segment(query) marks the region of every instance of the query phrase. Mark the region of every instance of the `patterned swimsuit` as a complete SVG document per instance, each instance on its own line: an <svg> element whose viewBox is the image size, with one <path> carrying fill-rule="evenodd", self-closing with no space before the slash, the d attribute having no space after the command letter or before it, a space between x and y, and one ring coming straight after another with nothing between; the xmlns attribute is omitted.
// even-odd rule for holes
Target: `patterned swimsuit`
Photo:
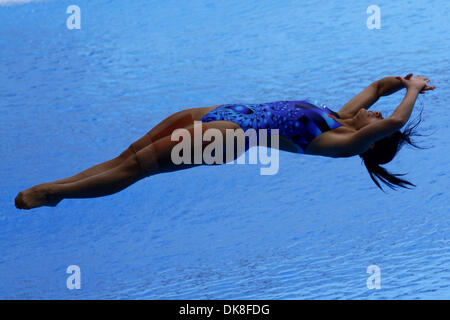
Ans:
<svg viewBox="0 0 450 320"><path fill-rule="evenodd" d="M223 120L231 121L237 124L245 131L250 128L257 129L267 129L267 134L270 135L270 129L279 129L279 135L289 139L297 146L297 153L303 153L314 138L327 131L342 126L336 121L330 115L340 118L338 114L330 109L325 105L318 102L307 99L298 101L281 101L258 104L227 104L221 105L211 111L203 117L201 121L204 122Z"/></svg>

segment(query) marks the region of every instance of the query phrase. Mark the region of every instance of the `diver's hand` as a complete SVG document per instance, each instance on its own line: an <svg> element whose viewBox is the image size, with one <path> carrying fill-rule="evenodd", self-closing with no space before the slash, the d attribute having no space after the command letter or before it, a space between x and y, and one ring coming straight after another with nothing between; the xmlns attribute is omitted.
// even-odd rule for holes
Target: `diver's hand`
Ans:
<svg viewBox="0 0 450 320"><path fill-rule="evenodd" d="M413 73L409 74L403 78L398 76L396 79L400 80L407 89L414 89L418 90L418 92L423 94L426 91L435 89L435 86L429 86L426 84L430 81L428 78L418 75L412 78Z"/></svg>
<svg viewBox="0 0 450 320"><path fill-rule="evenodd" d="M424 94L426 91L433 90L437 87L433 86L430 86L426 85L419 93Z"/></svg>

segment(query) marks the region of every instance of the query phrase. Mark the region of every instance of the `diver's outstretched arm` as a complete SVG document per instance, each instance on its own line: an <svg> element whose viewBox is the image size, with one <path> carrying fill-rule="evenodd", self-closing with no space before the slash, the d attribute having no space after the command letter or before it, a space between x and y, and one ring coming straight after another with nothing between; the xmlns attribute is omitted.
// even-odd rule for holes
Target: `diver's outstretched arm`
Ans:
<svg viewBox="0 0 450 320"><path fill-rule="evenodd" d="M346 118L353 117L361 108L369 109L374 103L378 101L381 96L386 96L391 94L405 87L402 82L394 77L385 77L372 83L346 103L338 112L342 117Z"/></svg>
<svg viewBox="0 0 450 320"><path fill-rule="evenodd" d="M347 118L352 117L362 108L369 109L374 103L378 101L380 97L390 95L404 88L405 88L405 83L398 79L402 77L388 76L376 81L372 83L362 91L346 103L338 112L343 118ZM424 93L429 90L433 90L436 88L433 86L425 86L419 93ZM403 79L409 80L412 76L411 72Z"/></svg>
<svg viewBox="0 0 450 320"><path fill-rule="evenodd" d="M401 77L397 77L389 76L391 77L386 77L379 80L378 81L378 94L380 97L383 96L387 96L392 94L404 88L405 88L405 84L398 78L402 78ZM419 93L423 94L426 91L435 89L435 86L430 86L426 85ZM410 80L413 74L411 73L410 73L403 79Z"/></svg>
<svg viewBox="0 0 450 320"><path fill-rule="evenodd" d="M350 118L354 116L359 110L363 108L368 109L380 98L379 91L379 87L378 80L372 83L346 103L338 112L342 118Z"/></svg>
<svg viewBox="0 0 450 320"><path fill-rule="evenodd" d="M379 97L383 96L387 96L392 94L404 88L404 86L402 82L395 77L393 76L389 76L381 79L377 81L378 83L378 95ZM408 75L404 78L406 78L410 75Z"/></svg>

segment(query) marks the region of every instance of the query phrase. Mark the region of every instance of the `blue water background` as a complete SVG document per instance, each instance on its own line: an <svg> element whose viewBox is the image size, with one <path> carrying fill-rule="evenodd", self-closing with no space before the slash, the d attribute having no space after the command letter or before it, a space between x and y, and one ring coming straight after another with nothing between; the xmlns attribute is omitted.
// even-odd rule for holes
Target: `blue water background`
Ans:
<svg viewBox="0 0 450 320"><path fill-rule="evenodd" d="M64 0L5 5L3 0L0 4L0 299L442 299L450 299L449 138L449 101L450 1L416 1L222 1L112 1ZM319 100L336 110L371 82L388 75L405 75L410 72L429 76L438 89L419 98L413 118L424 105L422 132L434 135L419 140L423 146L434 146L426 151L404 148L387 168L417 184L417 189L383 193L372 183L359 158L335 159L280 152L280 173L261 177L258 165L201 167L144 179L124 191L105 198L65 200L55 208L42 208L26 212L14 208L15 194L36 184L65 177L116 156L165 117L181 109L225 103L256 102L310 98ZM372 109L388 114L402 101L404 90L379 100ZM82 274L82 290L66 289L66 267L78 264ZM66 29L67 7L76 3L81 9L81 30ZM373 3L381 7L381 30L368 30L366 8ZM378 265L381 270L381 290L369 290L366 285L368 265Z"/></svg>

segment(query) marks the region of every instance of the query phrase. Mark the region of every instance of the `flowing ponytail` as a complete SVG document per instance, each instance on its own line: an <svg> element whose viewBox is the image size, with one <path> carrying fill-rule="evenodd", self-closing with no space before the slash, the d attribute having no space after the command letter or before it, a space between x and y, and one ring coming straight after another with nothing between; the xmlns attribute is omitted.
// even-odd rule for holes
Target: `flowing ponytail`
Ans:
<svg viewBox="0 0 450 320"><path fill-rule="evenodd" d="M389 163L405 143L417 149L428 149L419 146L410 138L413 136L427 136L416 133L416 127L421 123L423 108L422 108L418 117L418 120L412 125L408 125L403 132L399 130L384 138L374 143L374 147L361 154L360 155L371 178L380 189L384 191L377 179L385 184L392 189L399 187L410 189L408 186L416 187L414 184L398 177L406 175L404 174L393 174L379 165Z"/></svg>
<svg viewBox="0 0 450 320"><path fill-rule="evenodd" d="M379 182L375 178L375 177L392 189L394 189L398 186L410 189L407 186L415 186L414 184L406 180L404 180L397 177L402 176L406 174L393 174L389 172L378 164L370 162L371 161L363 157L363 159L365 166L368 171L371 178L380 189L384 191Z"/></svg>

